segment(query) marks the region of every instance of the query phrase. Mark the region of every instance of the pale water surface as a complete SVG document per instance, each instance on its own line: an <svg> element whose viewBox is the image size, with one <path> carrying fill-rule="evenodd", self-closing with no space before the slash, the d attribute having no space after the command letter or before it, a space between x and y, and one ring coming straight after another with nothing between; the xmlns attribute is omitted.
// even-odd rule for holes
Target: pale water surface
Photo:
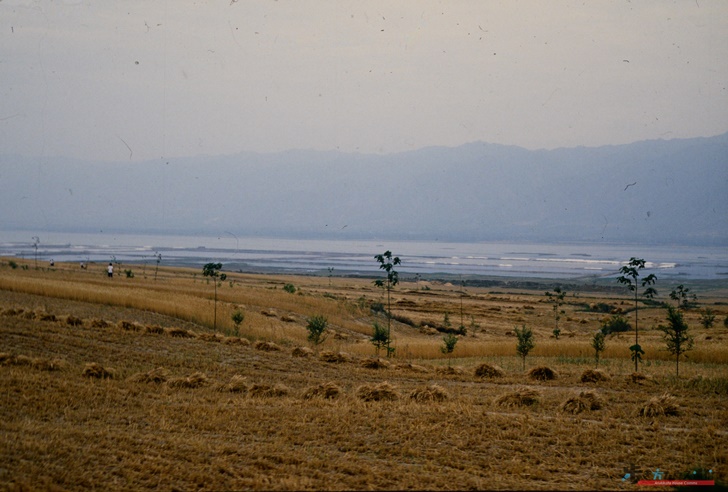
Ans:
<svg viewBox="0 0 728 492"><path fill-rule="evenodd" d="M98 233L72 233L50 232L40 234L27 231L0 231L0 256L34 259L37 255L39 262L56 261L138 263L154 265L161 254L161 265L200 266L208 262L222 262L224 270L261 271L265 270L291 273L352 274L373 274L379 270L373 255L389 250L401 259L400 273L411 276L438 273L514 277L559 278L596 278L614 276L622 265L633 256L647 260L647 269L662 279L705 279L728 278L728 247L660 246L591 243L567 244L484 242L464 242L373 240L326 240L243 237L227 232L219 236L147 235ZM39 239L36 249L34 237Z"/></svg>

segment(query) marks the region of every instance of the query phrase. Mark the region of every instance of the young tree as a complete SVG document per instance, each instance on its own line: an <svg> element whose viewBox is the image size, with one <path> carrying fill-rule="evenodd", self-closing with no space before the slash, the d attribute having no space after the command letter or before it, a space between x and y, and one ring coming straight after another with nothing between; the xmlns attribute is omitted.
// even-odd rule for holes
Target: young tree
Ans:
<svg viewBox="0 0 728 492"><path fill-rule="evenodd" d="M243 312L241 310L237 309L230 315L232 320L235 325L235 333L234 331L235 336L239 336L239 330L240 326L244 320L245 316Z"/></svg>
<svg viewBox="0 0 728 492"><path fill-rule="evenodd" d="M601 331L597 331L594 335L592 339L591 344L595 351L595 356L596 368L599 365L600 353L605 350L605 334Z"/></svg>
<svg viewBox="0 0 728 492"><path fill-rule="evenodd" d="M377 255L374 257L379 264L379 268L387 272L386 280L379 279L373 282L377 286L385 289L387 293L387 302L388 306L387 313L387 344L386 346L388 358L392 352L390 348L391 338L391 291L399 282L398 272L393 268L401 263L400 257L393 257L391 251L387 250L385 253Z"/></svg>
<svg viewBox="0 0 728 492"><path fill-rule="evenodd" d="M227 278L226 274L220 272L222 265L221 263L208 263L203 266L203 276L212 278L214 285L214 330L216 330L216 315L217 293L218 280L223 281Z"/></svg>
<svg viewBox="0 0 728 492"><path fill-rule="evenodd" d="M161 263L162 257L161 253L157 252L155 252L156 263L154 280L156 281L157 279L157 277L159 265Z"/></svg>
<svg viewBox="0 0 728 492"><path fill-rule="evenodd" d="M632 257L627 265L620 268L621 277L616 278L618 282L627 286L630 291L634 292L635 312L635 344L630 347L632 354L632 359L635 364L635 372L638 372L638 365L644 352L639 344L638 315L638 300L640 296L651 299L657 294L656 290L650 286L655 284L657 277L652 273L639 281L639 271L645 267L645 260ZM640 283L643 288L648 287L640 294L639 289Z"/></svg>
<svg viewBox="0 0 728 492"><path fill-rule="evenodd" d="M458 341L457 336L451 333L447 333L443 338L443 346L439 348L443 354L447 355L452 354ZM450 363L450 359L448 359L448 363Z"/></svg>
<svg viewBox="0 0 728 492"><path fill-rule="evenodd" d="M712 328L715 322L716 315L710 308L706 308L701 311L700 316L700 322L702 326L706 329Z"/></svg>
<svg viewBox="0 0 728 492"><path fill-rule="evenodd" d="M371 343L375 346L376 356L379 357L379 352L381 348L389 346L389 341L387 329L376 322L374 322L373 327L373 334L370 339Z"/></svg>
<svg viewBox="0 0 728 492"><path fill-rule="evenodd" d="M694 294L690 295L689 293L690 289L685 287L681 284L671 291L669 295L670 299L676 301L677 309L686 309L690 307L691 299L693 302L697 301L697 296Z"/></svg>
<svg viewBox="0 0 728 492"><path fill-rule="evenodd" d="M35 250L35 268L37 271L38 267L37 263L38 261L38 247L40 243L40 240L38 236L33 236L33 246Z"/></svg>
<svg viewBox="0 0 728 492"><path fill-rule="evenodd" d="M676 377L679 377L679 359L682 354L692 349L694 342L693 337L688 334L688 325L684 320L683 315L678 309L671 306L667 306L667 315L668 325L658 327L664 334L664 338L669 352L676 356Z"/></svg>
<svg viewBox="0 0 728 492"><path fill-rule="evenodd" d="M516 326L515 331L517 342L516 350L518 355L522 358L523 364L523 369L525 372L525 363L528 353L535 347L535 343L532 331L523 324L521 331Z"/></svg>
<svg viewBox="0 0 728 492"><path fill-rule="evenodd" d="M561 306L563 305L565 296L566 296L566 291L557 286L555 287L553 292L547 291L545 295L547 299L547 302L551 303L554 313L554 319L555 323L553 331L554 337L558 340L561 331L559 327L559 322L561 315Z"/></svg>
<svg viewBox="0 0 728 492"><path fill-rule="evenodd" d="M306 327L309 333L307 338L315 347L324 342L327 338L326 330L328 322L326 317L322 315L316 315L308 319L308 323Z"/></svg>

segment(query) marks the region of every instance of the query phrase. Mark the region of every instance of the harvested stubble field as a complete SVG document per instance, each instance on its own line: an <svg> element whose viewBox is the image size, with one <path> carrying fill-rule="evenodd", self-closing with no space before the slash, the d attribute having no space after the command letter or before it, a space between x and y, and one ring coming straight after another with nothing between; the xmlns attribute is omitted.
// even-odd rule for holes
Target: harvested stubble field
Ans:
<svg viewBox="0 0 728 492"><path fill-rule="evenodd" d="M554 315L542 292L467 288L465 298L456 287L437 283L401 283L393 293L393 329L397 357L377 360L368 339L373 321L386 324L386 318L371 310L371 302L382 302L382 294L366 279L234 275L218 286L217 331L213 331L213 286L194 270L161 269L158 278L106 278L100 265L78 272L69 264L36 271L30 262L27 270L0 265L0 442L0 488L12 490L147 489L175 490L308 489L336 490L407 489L559 489L586 490L635 488L622 480L626 468L634 464L651 480L650 471L660 467L666 478L681 478L692 470L711 470L720 481L728 465L728 331L722 323L728 312L723 291L705 292L700 299L719 314L715 328L699 328L697 311L686 314L697 345L680 364L680 379L674 379L674 361L662 348L656 325L663 322L665 310L650 308L639 312L647 355L639 378L634 376L628 350L633 333L610 337L596 376L589 340L605 315L583 308L601 302L626 311L631 306L627 295L582 291L563 306L561 340L550 338ZM468 334L460 339L451 358L440 353L444 312L459 326L461 300ZM524 372L515 352L513 328L524 324L534 329L537 344ZM306 343L306 318L320 313L328 318L331 331L325 343L313 351ZM246 314L237 334L229 315L237 309ZM281 289L288 282L299 288L294 295ZM534 380L529 373L549 376Z"/></svg>

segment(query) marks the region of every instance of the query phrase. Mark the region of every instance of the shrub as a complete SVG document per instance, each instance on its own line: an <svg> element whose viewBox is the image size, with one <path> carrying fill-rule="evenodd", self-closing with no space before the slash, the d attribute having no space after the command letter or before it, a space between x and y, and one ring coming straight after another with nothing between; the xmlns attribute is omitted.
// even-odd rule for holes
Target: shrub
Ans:
<svg viewBox="0 0 728 492"><path fill-rule="evenodd" d="M618 314L614 314L606 321L602 325L601 330L604 335L608 335L614 333L625 332L631 330L631 326L624 316Z"/></svg>
<svg viewBox="0 0 728 492"><path fill-rule="evenodd" d="M492 365L484 363L475 368L475 377L486 378L490 378L503 377L504 371L500 367Z"/></svg>
<svg viewBox="0 0 728 492"><path fill-rule="evenodd" d="M288 283L284 285L283 289L284 291L292 294L296 292L296 288L293 284L289 283Z"/></svg>
<svg viewBox="0 0 728 492"><path fill-rule="evenodd" d="M306 328L308 332L307 340L316 346L324 342L327 337L326 331L328 323L327 318L322 315L316 315L308 319Z"/></svg>

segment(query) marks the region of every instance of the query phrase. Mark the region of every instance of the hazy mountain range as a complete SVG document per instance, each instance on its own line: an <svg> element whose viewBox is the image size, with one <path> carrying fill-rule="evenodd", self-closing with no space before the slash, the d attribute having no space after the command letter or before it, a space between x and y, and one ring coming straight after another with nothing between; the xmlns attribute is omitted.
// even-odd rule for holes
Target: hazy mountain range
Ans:
<svg viewBox="0 0 728 492"><path fill-rule="evenodd" d="M532 151L521 148L477 142L454 148L434 147L387 155L367 155L335 152L295 151L271 154L242 153L234 155L165 159L143 162L91 162L52 157L0 156L0 209L2 228L47 231L83 231L223 234L352 239L367 238L463 240L651 242L728 245L728 133L717 137L637 142L629 145Z"/></svg>

